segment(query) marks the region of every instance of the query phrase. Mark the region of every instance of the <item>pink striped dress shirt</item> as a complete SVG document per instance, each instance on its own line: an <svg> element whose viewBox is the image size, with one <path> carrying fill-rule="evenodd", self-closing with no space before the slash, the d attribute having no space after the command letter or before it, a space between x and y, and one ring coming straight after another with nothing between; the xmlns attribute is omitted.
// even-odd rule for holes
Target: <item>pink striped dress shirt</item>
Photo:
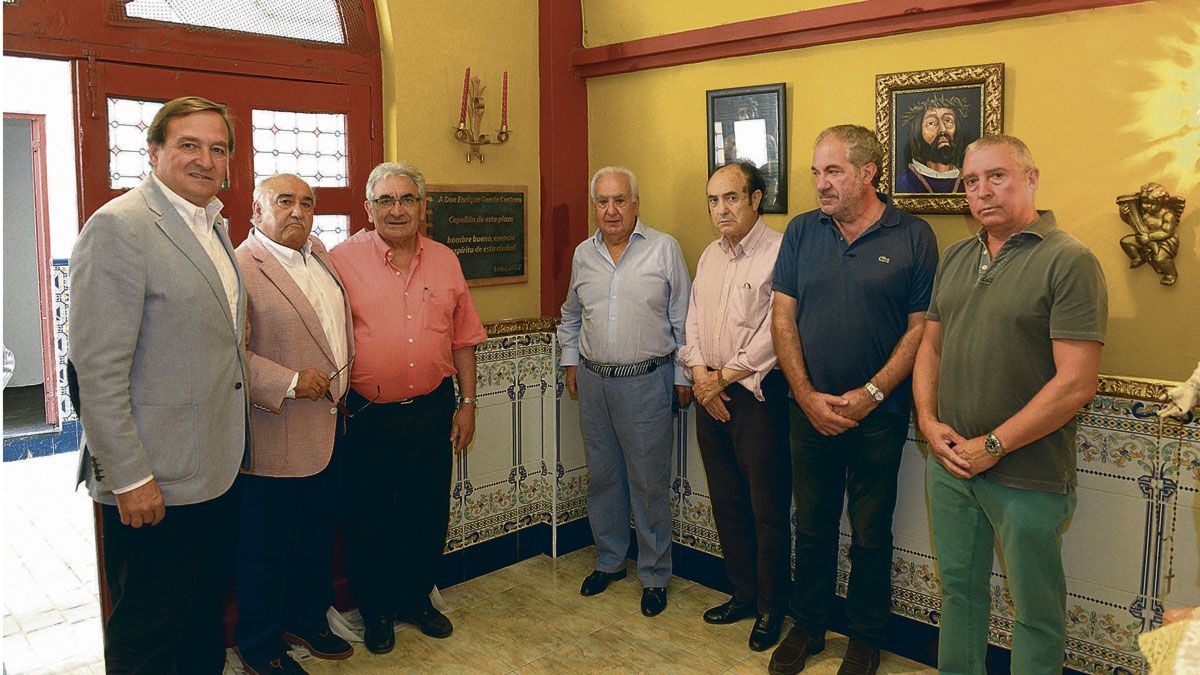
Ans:
<svg viewBox="0 0 1200 675"><path fill-rule="evenodd" d="M688 369L701 364L715 370L722 367L753 373L737 383L749 390L761 401L765 400L761 388L762 380L777 364L771 336L772 274L783 236L759 219L738 245L732 250L724 237L712 242L701 255L692 287L685 332L687 344L679 350L677 360Z"/></svg>

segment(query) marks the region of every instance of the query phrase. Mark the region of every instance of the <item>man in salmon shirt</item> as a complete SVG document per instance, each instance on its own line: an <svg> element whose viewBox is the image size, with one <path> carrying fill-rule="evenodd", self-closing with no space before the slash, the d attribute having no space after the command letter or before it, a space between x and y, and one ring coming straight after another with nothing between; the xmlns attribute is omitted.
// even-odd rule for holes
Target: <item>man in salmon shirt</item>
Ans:
<svg viewBox="0 0 1200 675"><path fill-rule="evenodd" d="M382 163L371 172L367 182L365 208L374 229L360 231L331 251L351 303L356 354L343 413L347 495L350 512L346 545L349 580L365 624L365 644L372 653L388 653L394 646L393 619L415 624L428 636L443 638L450 635L454 627L429 601L445 541L449 517L449 488L452 466L451 452L461 453L475 434L476 346L487 337L454 252L417 232L425 216L426 180L416 168L406 163ZM457 377L460 395L456 401L451 375Z"/></svg>

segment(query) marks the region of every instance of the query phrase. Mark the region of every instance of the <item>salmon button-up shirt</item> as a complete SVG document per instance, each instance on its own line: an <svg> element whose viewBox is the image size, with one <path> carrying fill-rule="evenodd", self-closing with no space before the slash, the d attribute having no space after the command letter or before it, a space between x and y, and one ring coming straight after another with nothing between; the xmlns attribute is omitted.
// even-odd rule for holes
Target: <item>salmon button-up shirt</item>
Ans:
<svg viewBox="0 0 1200 675"><path fill-rule="evenodd" d="M484 342L487 335L471 297L457 257L447 246L417 234L416 250L406 276L392 265L392 248L373 230L362 230L334 248L331 253L349 298L353 320L356 357L351 370L351 387L365 398L382 402L400 401L431 392L447 377L456 373L452 352Z"/></svg>
<svg viewBox="0 0 1200 675"><path fill-rule="evenodd" d="M771 336L772 272L784 235L768 227L761 217L735 248L724 237L712 242L701 255L692 288L685 332L687 343L678 353L677 361L689 369L699 364L715 370L722 367L753 373L738 382L762 401L764 397L761 388L762 380L777 364Z"/></svg>

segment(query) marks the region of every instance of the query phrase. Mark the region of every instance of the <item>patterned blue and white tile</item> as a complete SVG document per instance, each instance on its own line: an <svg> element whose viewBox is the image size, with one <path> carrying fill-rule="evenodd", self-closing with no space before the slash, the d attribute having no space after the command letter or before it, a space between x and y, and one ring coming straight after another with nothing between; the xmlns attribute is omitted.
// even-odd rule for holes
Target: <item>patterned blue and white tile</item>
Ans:
<svg viewBox="0 0 1200 675"><path fill-rule="evenodd" d="M580 519L587 516L587 506L586 502L589 478L589 474L586 466L582 466L571 469L564 469L560 464L556 477L557 483L556 492L557 496L554 509L557 524L563 524Z"/></svg>
<svg viewBox="0 0 1200 675"><path fill-rule="evenodd" d="M1128 596L1114 603L1073 595L1069 589L1066 607L1067 651L1067 665L1085 672L1103 673L1120 672L1144 672L1145 665L1136 648L1136 637L1142 630L1142 619L1132 616L1127 608L1134 603L1134 596Z"/></svg>
<svg viewBox="0 0 1200 675"><path fill-rule="evenodd" d="M1142 575L1149 573L1147 565L1152 559L1152 553L1155 543L1153 502L1143 497L1130 497L1082 487L1077 491L1078 501L1074 516L1063 538L1063 553L1064 569L1069 577L1101 586L1119 590L1128 595L1144 594L1147 583Z"/></svg>
<svg viewBox="0 0 1200 675"><path fill-rule="evenodd" d="M545 409L545 401L543 397L530 395L517 401L513 406L514 422L517 426L518 431L514 439L517 444L516 449L517 463L540 462L543 458L543 443L545 424L543 417Z"/></svg>
<svg viewBox="0 0 1200 675"><path fill-rule="evenodd" d="M579 402L565 395L558 399L557 424L558 452L558 461L567 471L587 465L579 423Z"/></svg>
<svg viewBox="0 0 1200 675"><path fill-rule="evenodd" d="M1156 478L1160 467L1159 438L1155 435L1136 433L1128 430L1081 424L1078 428L1076 443L1077 474L1079 485L1115 494L1128 495L1138 495Z"/></svg>
<svg viewBox="0 0 1200 675"><path fill-rule="evenodd" d="M1167 524L1168 530L1160 570L1163 580L1161 587L1168 607L1200 605L1200 539L1200 506L1181 506L1167 510Z"/></svg>
<svg viewBox="0 0 1200 675"><path fill-rule="evenodd" d="M519 530L518 466L508 470L489 473L465 480L463 486L463 522L464 544L468 546Z"/></svg>
<svg viewBox="0 0 1200 675"><path fill-rule="evenodd" d="M516 447L518 432L514 425L514 404L508 403L501 405L490 405L481 407L476 414L476 432L475 439L462 461L464 468L464 475L473 479L499 471L505 471L516 465Z"/></svg>

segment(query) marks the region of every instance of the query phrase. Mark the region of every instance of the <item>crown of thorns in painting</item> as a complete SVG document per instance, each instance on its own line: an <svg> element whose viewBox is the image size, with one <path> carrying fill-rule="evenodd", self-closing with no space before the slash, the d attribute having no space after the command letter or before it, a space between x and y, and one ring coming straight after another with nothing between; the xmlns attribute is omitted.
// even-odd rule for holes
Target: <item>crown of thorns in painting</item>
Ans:
<svg viewBox="0 0 1200 675"><path fill-rule="evenodd" d="M954 109L960 120L967 118L969 114L969 101L961 96L947 96L941 93L937 93L916 102L903 112L901 118L901 123L907 125L922 118L926 110L940 108Z"/></svg>

